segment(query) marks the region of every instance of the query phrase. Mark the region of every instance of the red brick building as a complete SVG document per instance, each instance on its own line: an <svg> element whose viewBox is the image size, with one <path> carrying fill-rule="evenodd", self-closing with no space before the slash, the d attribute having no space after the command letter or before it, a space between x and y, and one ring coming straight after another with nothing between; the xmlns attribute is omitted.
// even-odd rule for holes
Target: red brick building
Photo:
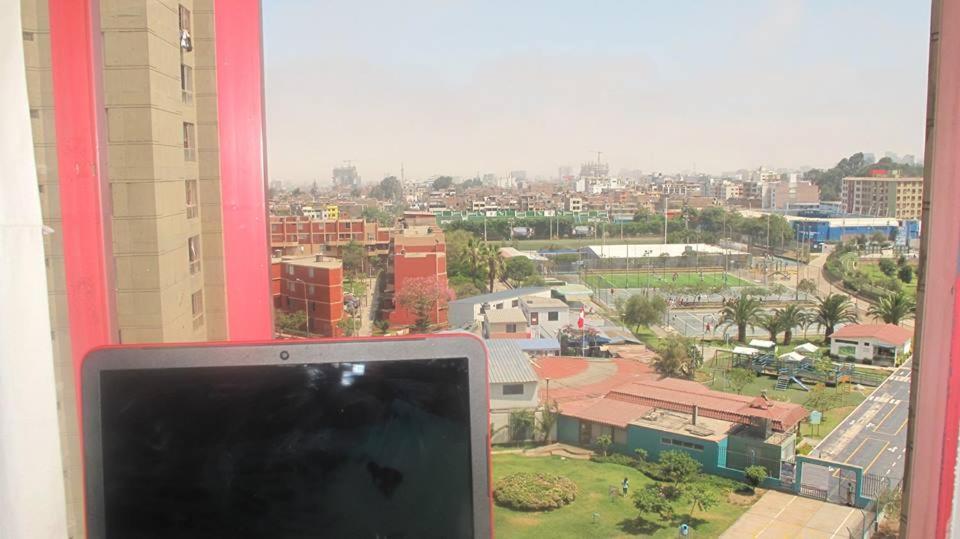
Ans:
<svg viewBox="0 0 960 539"><path fill-rule="evenodd" d="M312 257L294 258L284 258L280 263L280 287L279 308L286 312L305 312L308 316L310 336L334 337L342 334L338 324L343 317L343 273L341 260L316 255Z"/></svg>
<svg viewBox="0 0 960 539"><path fill-rule="evenodd" d="M444 291L448 290L446 269L447 263L444 237L442 232L434 223L434 226L412 226L398 231L393 240L389 257L389 265L385 279L382 297L381 310L387 312L387 319L392 326L407 326L415 323L415 314L397 305L394 295L402 290L406 282L412 279L421 278L432 279L440 290ZM430 322L434 325L447 325L447 304L440 300L430 312Z"/></svg>
<svg viewBox="0 0 960 539"><path fill-rule="evenodd" d="M341 256L341 248L352 241L362 244L366 249L368 256L385 255L389 252L391 237L395 229L381 227L375 222L367 222L362 219L344 219L332 221L326 221L303 216L270 216L270 241L272 253L283 255L301 255L318 254L337 257Z"/></svg>

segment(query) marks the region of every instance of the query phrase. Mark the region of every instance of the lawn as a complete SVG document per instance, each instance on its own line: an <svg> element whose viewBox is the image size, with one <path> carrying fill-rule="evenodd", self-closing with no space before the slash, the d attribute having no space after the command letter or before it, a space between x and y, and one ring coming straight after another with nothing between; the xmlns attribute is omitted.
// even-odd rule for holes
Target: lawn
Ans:
<svg viewBox="0 0 960 539"><path fill-rule="evenodd" d="M857 268L867 274L872 282L882 282L882 280L888 278L887 276L883 274L878 265L863 263ZM900 282L903 291L910 297L915 299L917 292L917 277L916 274L910 283ZM916 272L916 267L913 268Z"/></svg>
<svg viewBox="0 0 960 539"><path fill-rule="evenodd" d="M637 524L638 513L630 498L608 497L609 486L619 487L623 477L628 477L633 493L653 481L631 467L614 464L550 457L531 457L507 454L493 455L493 469L494 485L499 478L518 472L540 472L565 476L577 483L579 491L576 500L569 505L549 512L521 512L495 506L494 513L495 532L498 537L539 539L582 538L650 537L673 538L677 536L677 526L684 521L693 527L691 536L699 538L717 537L733 523L749 507L750 501L743 501L741 505L731 503L731 499L750 500L728 495L736 483L725 479L703 476L702 484L693 487L724 488L726 493L720 495L721 503L706 512L698 511L690 518L687 502L680 502L676 509L681 518L675 523L662 523L651 526Z"/></svg>
<svg viewBox="0 0 960 539"><path fill-rule="evenodd" d="M541 250L570 249L599 244L601 240L591 237L589 238L515 240L504 243L513 246L520 250L532 250L536 251ZM614 240L608 238L607 245L642 244L649 244L662 243L662 236L647 236L643 237L625 238L622 240L618 238Z"/></svg>
<svg viewBox="0 0 960 539"><path fill-rule="evenodd" d="M729 273L724 276L724 272L714 272L710 273L704 272L702 276L698 273L678 273L675 278L671 275L666 277L651 273L619 273L591 274L586 277L587 283L595 288L659 288L669 284L675 286L693 286L701 282L710 287L716 286L735 287L753 286L750 282L740 279Z"/></svg>

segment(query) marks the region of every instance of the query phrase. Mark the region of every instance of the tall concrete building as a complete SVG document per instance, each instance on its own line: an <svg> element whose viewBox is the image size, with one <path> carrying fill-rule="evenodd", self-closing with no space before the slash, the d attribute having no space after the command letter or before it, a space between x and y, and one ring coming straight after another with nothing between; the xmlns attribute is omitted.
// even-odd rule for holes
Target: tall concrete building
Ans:
<svg viewBox="0 0 960 539"><path fill-rule="evenodd" d="M105 202L112 212L112 245L116 295L118 339L121 343L223 340L226 334L218 149L216 82L213 25L213 0L100 0L106 147L105 180L109 182L110 200ZM50 49L48 5L47 0L21 0L26 68L42 210L45 223L54 231L45 240L51 321L58 383L70 533L74 538L82 535L81 463L61 239L59 187Z"/></svg>
<svg viewBox="0 0 960 539"><path fill-rule="evenodd" d="M843 179L841 194L841 201L846 212L861 215L876 217L887 217L899 219L919 219L921 214L923 177L848 177Z"/></svg>

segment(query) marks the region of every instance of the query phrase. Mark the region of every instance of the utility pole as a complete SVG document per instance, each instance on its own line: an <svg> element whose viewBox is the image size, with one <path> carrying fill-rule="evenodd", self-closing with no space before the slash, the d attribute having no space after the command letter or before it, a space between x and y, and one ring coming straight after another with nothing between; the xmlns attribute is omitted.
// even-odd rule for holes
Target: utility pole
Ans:
<svg viewBox="0 0 960 539"><path fill-rule="evenodd" d="M667 243L668 229L668 214L669 200L669 196L664 196L664 245L668 244Z"/></svg>

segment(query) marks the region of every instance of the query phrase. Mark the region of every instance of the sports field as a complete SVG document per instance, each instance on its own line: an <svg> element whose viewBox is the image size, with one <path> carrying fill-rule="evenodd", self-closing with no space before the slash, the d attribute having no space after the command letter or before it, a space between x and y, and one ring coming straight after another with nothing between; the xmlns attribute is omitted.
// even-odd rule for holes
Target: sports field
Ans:
<svg viewBox="0 0 960 539"><path fill-rule="evenodd" d="M600 288L660 288L668 284L679 287L688 286L693 286L701 282L708 286L715 286L736 287L751 286L751 283L738 278L732 274L720 272L702 273L679 273L674 276L668 271L667 275L647 273L617 273L589 274L586 278L588 284L593 287Z"/></svg>

